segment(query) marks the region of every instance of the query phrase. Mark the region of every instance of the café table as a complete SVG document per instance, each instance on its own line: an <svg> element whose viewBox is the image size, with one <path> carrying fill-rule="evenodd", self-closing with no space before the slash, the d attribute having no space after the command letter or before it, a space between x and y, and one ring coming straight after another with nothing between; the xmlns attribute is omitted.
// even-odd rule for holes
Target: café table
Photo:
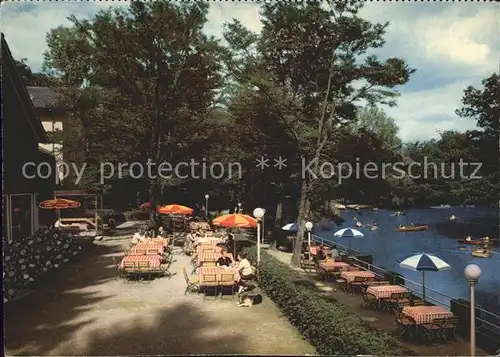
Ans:
<svg viewBox="0 0 500 357"><path fill-rule="evenodd" d="M324 260L326 261L321 261L319 264L320 268L324 269L324 270L329 272L338 270L339 269L345 268L351 266L347 263L343 262L339 262L332 260Z"/></svg>
<svg viewBox="0 0 500 357"><path fill-rule="evenodd" d="M228 267L202 267L204 266L197 268L197 273L201 286L203 283L203 276L206 275L213 275L211 274L217 275L217 280L220 281L221 279L221 275L224 274L234 274L234 281L236 282L240 280L240 275L236 268Z"/></svg>
<svg viewBox="0 0 500 357"><path fill-rule="evenodd" d="M352 283L355 279L356 277L369 278L375 278L375 274L371 272L367 271L345 271L341 273L340 277L346 280L348 284L349 283Z"/></svg>
<svg viewBox="0 0 500 357"><path fill-rule="evenodd" d="M123 268L126 261L127 262L149 262L151 268L159 268L161 265L161 257L157 255L128 255L123 258L120 264L120 268Z"/></svg>
<svg viewBox="0 0 500 357"><path fill-rule="evenodd" d="M381 306L381 302L383 298L384 299L390 298L393 293L403 293L408 292L408 289L398 285L383 285L381 286L369 286L366 291L368 293L373 295L377 298L378 302L378 307L380 310Z"/></svg>
<svg viewBox="0 0 500 357"><path fill-rule="evenodd" d="M135 245L135 246L131 248L131 254L142 254L138 252L145 251L146 253L149 251L154 251L158 254L162 254L164 249L164 247L162 243L156 243L142 242Z"/></svg>
<svg viewBox="0 0 500 357"><path fill-rule="evenodd" d="M440 306L404 306L402 312L402 313L414 319L416 324L419 325L432 323L433 319L442 318L452 317L453 313Z"/></svg>

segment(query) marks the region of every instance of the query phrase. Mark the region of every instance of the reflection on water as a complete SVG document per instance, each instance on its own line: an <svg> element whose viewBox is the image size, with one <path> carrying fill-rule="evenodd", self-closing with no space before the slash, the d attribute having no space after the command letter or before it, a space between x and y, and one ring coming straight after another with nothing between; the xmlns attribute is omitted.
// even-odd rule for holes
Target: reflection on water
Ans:
<svg viewBox="0 0 500 357"><path fill-rule="evenodd" d="M350 239L350 244L353 249L372 254L375 265L403 274L407 278L421 284L422 280L422 274L404 269L399 267L399 262L405 258L416 253L433 253L451 265L450 271L436 272L426 272L426 287L452 297L468 299L468 285L463 274L465 266L472 263L479 265L483 269L477 288L477 302L486 309L500 315L500 253L496 247L493 256L487 259L472 257L469 250L460 250L456 239L465 237L465 230L463 236L452 237L443 234L440 225L451 224L447 218L453 213L461 219L456 223L461 225L485 217L493 217L497 220L496 227L498 227L498 220L497 211L472 208L452 208L450 209L418 209L406 211L407 216L392 217L393 211L381 210L377 211L367 210L362 210L358 213L351 211L344 211L343 215L346 221L336 228L354 226L353 216L366 225L376 223L381 229L374 231L364 228L359 228L366 236L362 238L334 238L341 244L348 246ZM424 223L430 226L428 231L414 232L396 232L395 228L400 224L405 225L412 223ZM318 231L317 235L333 240L333 231ZM478 232L477 237L485 232ZM441 296L439 300L445 299ZM428 295L433 296L429 291Z"/></svg>

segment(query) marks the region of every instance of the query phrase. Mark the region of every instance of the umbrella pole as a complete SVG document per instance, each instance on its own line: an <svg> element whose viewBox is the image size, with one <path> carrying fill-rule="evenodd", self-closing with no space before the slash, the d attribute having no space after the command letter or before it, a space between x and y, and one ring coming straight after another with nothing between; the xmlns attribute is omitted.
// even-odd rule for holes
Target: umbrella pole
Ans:
<svg viewBox="0 0 500 357"><path fill-rule="evenodd" d="M425 279L425 270L423 270L422 273L422 283L423 297L424 303L425 301L426 296Z"/></svg>

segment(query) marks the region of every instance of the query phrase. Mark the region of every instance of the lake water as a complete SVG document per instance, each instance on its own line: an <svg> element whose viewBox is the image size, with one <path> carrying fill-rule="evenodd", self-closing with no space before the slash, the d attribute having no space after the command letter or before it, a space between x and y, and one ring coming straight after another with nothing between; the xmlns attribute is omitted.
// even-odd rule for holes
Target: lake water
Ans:
<svg viewBox="0 0 500 357"><path fill-rule="evenodd" d="M500 253L498 248L494 248L492 258L476 258L471 256L470 250L460 250L456 239L465 237L453 237L442 234L439 226L445 224L450 225L449 217L452 213L459 217L460 224L483 218L498 219L498 211L475 208L452 208L450 209L414 209L405 211L406 216L392 217L394 211L382 210L377 211L367 210L362 210L358 213L350 210L342 212L346 222L339 226L332 223L334 229L315 231L315 234L329 240L333 240L333 234L335 230L348 227L355 227L354 216L363 223L372 224L376 222L380 229L374 231L364 228L358 229L366 235L361 238L335 238L336 242L365 253L372 254L374 265L400 273L408 279L422 284L422 273L410 271L399 266L399 262L411 255L424 252L434 254L448 263L451 267L449 271L435 272L426 272L425 279L426 287L451 297L468 299L468 285L464 275L464 269L466 265L473 263L481 267L482 273L476 289L477 304L500 316ZM424 223L430 226L428 231L403 233L395 231L399 224L406 225L412 223ZM426 295L446 302L445 298L428 290Z"/></svg>

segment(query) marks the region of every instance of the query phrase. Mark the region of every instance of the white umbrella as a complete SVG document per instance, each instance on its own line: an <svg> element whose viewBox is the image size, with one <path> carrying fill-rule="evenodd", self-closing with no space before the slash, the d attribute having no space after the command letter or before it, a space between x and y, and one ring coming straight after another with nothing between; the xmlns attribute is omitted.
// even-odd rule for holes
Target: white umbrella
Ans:
<svg viewBox="0 0 500 357"><path fill-rule="evenodd" d="M364 237L364 234L357 230L352 228L347 228L339 230L338 231L334 233L334 237L353 237L357 238L360 237ZM349 250L351 243L349 239L349 241Z"/></svg>
<svg viewBox="0 0 500 357"><path fill-rule="evenodd" d="M425 271L442 271L451 269L450 265L438 257L434 255L425 253L421 253L408 257L400 263L400 267L415 271L422 271L422 276L423 298L425 302Z"/></svg>
<svg viewBox="0 0 500 357"><path fill-rule="evenodd" d="M298 225L295 223L289 223L282 227L282 230L286 231L297 232L298 230Z"/></svg>

